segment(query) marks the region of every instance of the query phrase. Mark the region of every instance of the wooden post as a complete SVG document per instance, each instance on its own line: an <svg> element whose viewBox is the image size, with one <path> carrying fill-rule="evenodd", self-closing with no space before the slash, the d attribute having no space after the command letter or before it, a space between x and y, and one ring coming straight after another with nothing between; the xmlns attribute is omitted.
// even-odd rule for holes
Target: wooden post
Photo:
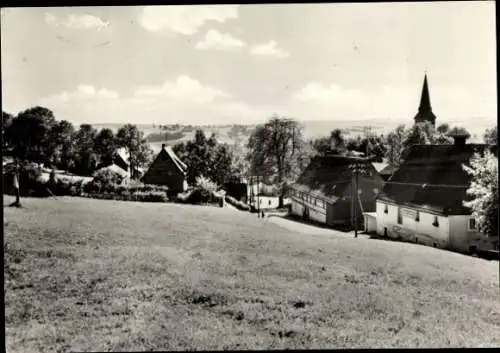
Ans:
<svg viewBox="0 0 500 353"><path fill-rule="evenodd" d="M259 177L257 174L257 210L258 216L260 219L260 196L259 181Z"/></svg>
<svg viewBox="0 0 500 353"><path fill-rule="evenodd" d="M14 160L16 161L15 168L14 178L13 182L16 195L16 200L14 204L14 205L18 207L21 205L20 200L20 194L19 173L19 164L17 158Z"/></svg>

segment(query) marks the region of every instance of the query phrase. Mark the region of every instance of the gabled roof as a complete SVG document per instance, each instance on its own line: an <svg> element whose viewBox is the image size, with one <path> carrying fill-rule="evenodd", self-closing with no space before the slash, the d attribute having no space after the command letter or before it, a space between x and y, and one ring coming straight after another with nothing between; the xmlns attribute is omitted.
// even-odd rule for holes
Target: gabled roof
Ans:
<svg viewBox="0 0 500 353"><path fill-rule="evenodd" d="M186 175L187 170L187 166L183 163L175 153L170 146L162 146L161 150L149 168L145 175L149 173L156 168L157 165L162 161L167 160L171 160L175 166L182 174Z"/></svg>
<svg viewBox="0 0 500 353"><path fill-rule="evenodd" d="M354 174L350 166L355 163L364 164L374 177L378 173L368 159L333 155L313 157L309 165L294 184L291 187L297 190L328 199L334 202L339 198L344 196L346 188L350 187Z"/></svg>
<svg viewBox="0 0 500 353"><path fill-rule="evenodd" d="M164 150L169 156L173 161L179 169L181 171L184 173L186 173L187 168L186 164L183 163L175 153L170 146L166 146L164 149Z"/></svg>
<svg viewBox="0 0 500 353"><path fill-rule="evenodd" d="M487 147L496 154L491 146L480 144L467 144L462 146L452 145L416 145L411 148L405 160L386 183L381 194L379 195L379 199L393 202L399 204L416 207L443 214L468 214L469 210L463 206L463 201L469 200L470 196L465 193L470 184L470 177L463 169L463 164L467 164L475 152L483 152Z"/></svg>
<svg viewBox="0 0 500 353"><path fill-rule="evenodd" d="M129 157L130 159L130 156L126 148L122 147L122 148L117 149L116 153L118 157L120 157L123 161L124 162L128 165L130 164Z"/></svg>

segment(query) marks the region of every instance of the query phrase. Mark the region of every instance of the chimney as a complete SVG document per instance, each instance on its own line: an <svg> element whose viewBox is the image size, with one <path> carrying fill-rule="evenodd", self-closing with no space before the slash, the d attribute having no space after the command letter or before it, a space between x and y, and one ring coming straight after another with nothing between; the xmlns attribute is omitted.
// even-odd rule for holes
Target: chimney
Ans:
<svg viewBox="0 0 500 353"><path fill-rule="evenodd" d="M470 136L470 134L463 128L458 128L454 127L448 134L448 136L453 138L454 140L454 146L459 147L457 148L462 148L466 145L466 141Z"/></svg>
<svg viewBox="0 0 500 353"><path fill-rule="evenodd" d="M166 144L162 144L162 150L164 150L166 146Z"/></svg>

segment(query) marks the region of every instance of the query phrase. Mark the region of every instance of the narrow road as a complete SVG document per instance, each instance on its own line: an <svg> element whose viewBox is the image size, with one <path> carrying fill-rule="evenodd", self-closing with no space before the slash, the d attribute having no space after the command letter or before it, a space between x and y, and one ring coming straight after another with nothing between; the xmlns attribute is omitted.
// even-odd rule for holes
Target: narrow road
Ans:
<svg viewBox="0 0 500 353"><path fill-rule="evenodd" d="M308 224L296 221L279 216L271 216L266 218L267 221L272 222L284 228L286 228L292 231L301 233L306 234L325 235L334 236L340 236L348 238L354 238L354 231L348 232L342 232L337 230L319 227L312 224ZM369 238L369 236L358 231L358 238Z"/></svg>

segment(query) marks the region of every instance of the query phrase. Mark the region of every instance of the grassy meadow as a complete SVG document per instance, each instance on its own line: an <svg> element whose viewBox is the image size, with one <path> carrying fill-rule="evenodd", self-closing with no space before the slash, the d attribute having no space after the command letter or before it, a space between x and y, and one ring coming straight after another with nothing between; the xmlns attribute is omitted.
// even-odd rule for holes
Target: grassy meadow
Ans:
<svg viewBox="0 0 500 353"><path fill-rule="evenodd" d="M285 229L274 223L234 209L173 204L155 204L72 198L23 199L23 209L4 207L5 304L6 352L118 351L232 349L428 347L471 347L500 345L500 312L498 263L413 244L319 234L305 234ZM13 199L4 195L4 205L10 204Z"/></svg>

